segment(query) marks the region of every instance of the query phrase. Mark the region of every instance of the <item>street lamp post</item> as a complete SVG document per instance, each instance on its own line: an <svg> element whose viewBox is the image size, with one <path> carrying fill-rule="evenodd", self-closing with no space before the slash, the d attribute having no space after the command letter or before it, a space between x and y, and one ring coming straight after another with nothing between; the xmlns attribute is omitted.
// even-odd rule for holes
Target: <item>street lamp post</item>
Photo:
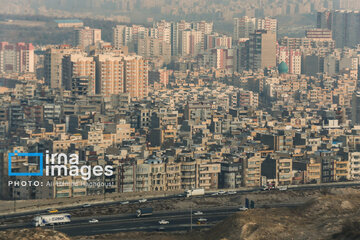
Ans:
<svg viewBox="0 0 360 240"><path fill-rule="evenodd" d="M192 205L191 203L190 212L190 231L192 231Z"/></svg>
<svg viewBox="0 0 360 240"><path fill-rule="evenodd" d="M16 212L16 200L15 191L15 187L13 187L13 192L14 206L14 212Z"/></svg>

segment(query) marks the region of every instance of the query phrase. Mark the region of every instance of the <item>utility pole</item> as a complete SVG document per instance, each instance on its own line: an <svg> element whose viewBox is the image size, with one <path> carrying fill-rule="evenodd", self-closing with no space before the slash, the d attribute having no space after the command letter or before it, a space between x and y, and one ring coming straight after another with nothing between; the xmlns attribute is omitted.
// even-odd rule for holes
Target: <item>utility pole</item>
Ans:
<svg viewBox="0 0 360 240"><path fill-rule="evenodd" d="M15 192L15 188L13 185L13 192L14 206L14 212L16 212L16 201Z"/></svg>
<svg viewBox="0 0 360 240"><path fill-rule="evenodd" d="M191 203L190 212L190 231L192 231L192 205Z"/></svg>
<svg viewBox="0 0 360 240"><path fill-rule="evenodd" d="M106 197L106 176L103 176L104 183L103 196L103 200L105 203Z"/></svg>
<svg viewBox="0 0 360 240"><path fill-rule="evenodd" d="M105 197L106 191L106 187L104 185L104 189L103 200L105 203L106 195Z"/></svg>

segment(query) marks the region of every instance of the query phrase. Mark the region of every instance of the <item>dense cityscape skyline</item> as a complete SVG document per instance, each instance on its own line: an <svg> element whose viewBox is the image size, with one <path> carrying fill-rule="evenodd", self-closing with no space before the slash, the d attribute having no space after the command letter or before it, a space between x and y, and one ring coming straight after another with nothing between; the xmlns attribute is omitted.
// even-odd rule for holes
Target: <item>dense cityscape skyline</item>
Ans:
<svg viewBox="0 0 360 240"><path fill-rule="evenodd" d="M357 227L360 221L356 210L360 203L360 95L360 2L355 0L293 0L219 1L158 0L154 1L106 0L56 0L0 1L0 60L0 235L10 233L9 238L40 239L39 234L52 234L62 239L85 239L89 238L118 239L118 233L131 239L159 239L161 235L173 239L335 239L339 236L350 236L342 239L360 239ZM277 221L287 227L277 228L263 223L275 215L285 217ZM306 225L309 231L288 230ZM317 222L311 218L321 218L326 224ZM295 224L291 216L301 219ZM170 232L164 235L155 231Z"/></svg>

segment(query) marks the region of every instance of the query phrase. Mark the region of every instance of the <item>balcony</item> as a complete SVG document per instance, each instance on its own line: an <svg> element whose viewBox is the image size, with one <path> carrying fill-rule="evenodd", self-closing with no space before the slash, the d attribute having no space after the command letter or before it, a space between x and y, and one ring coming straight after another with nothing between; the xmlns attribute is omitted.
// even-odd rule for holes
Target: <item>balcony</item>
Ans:
<svg viewBox="0 0 360 240"><path fill-rule="evenodd" d="M211 187L211 183L200 183L199 186L205 188L210 188Z"/></svg>
<svg viewBox="0 0 360 240"><path fill-rule="evenodd" d="M197 176L194 174L190 174L192 175L182 175L181 178L194 178Z"/></svg>
<svg viewBox="0 0 360 240"><path fill-rule="evenodd" d="M205 176L203 177L198 178L201 180L211 180L211 176Z"/></svg>
<svg viewBox="0 0 360 240"><path fill-rule="evenodd" d="M180 186L182 184L179 182L175 183L168 183L166 184L169 188L170 187Z"/></svg>

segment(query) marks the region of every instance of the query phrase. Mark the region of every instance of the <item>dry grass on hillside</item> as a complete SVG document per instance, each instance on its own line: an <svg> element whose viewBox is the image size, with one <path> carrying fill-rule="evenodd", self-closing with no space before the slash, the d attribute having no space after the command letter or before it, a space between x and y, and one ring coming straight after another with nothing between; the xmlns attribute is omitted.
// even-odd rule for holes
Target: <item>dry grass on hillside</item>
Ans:
<svg viewBox="0 0 360 240"><path fill-rule="evenodd" d="M72 240L64 234L59 232L47 229L38 228L35 228L31 229L24 229L18 230L20 229L4 231L0 231L0 240Z"/></svg>

